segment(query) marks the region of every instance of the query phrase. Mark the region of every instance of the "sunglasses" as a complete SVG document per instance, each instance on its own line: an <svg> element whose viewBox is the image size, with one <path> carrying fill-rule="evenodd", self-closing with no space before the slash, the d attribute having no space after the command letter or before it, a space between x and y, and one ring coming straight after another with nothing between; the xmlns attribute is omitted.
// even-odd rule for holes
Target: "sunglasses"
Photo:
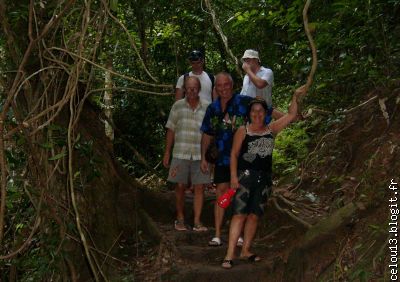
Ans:
<svg viewBox="0 0 400 282"><path fill-rule="evenodd" d="M201 64L203 61L200 59L196 60L191 60L190 63L193 64Z"/></svg>

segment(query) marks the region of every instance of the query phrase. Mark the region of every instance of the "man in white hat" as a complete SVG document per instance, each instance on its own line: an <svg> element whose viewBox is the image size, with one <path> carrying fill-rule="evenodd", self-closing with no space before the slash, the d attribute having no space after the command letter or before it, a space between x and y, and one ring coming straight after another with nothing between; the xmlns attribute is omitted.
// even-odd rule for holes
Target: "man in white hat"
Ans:
<svg viewBox="0 0 400 282"><path fill-rule="evenodd" d="M241 95L244 95L252 97L259 97L264 99L269 107L273 106L272 105L272 89L274 78L272 70L268 68L261 66L259 55L257 51L250 49L245 51L243 56L241 60L243 64L242 67L246 74L243 81L243 85Z"/></svg>

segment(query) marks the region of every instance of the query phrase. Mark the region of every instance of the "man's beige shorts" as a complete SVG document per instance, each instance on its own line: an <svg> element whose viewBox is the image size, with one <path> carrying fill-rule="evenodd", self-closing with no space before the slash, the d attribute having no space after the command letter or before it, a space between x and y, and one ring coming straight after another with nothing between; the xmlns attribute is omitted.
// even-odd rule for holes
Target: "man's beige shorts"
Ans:
<svg viewBox="0 0 400 282"><path fill-rule="evenodd" d="M200 168L201 161L187 160L173 158L171 162L168 179L168 181L175 183L186 184L190 183L194 185L199 184L207 184L211 182L210 176L210 172L203 173Z"/></svg>

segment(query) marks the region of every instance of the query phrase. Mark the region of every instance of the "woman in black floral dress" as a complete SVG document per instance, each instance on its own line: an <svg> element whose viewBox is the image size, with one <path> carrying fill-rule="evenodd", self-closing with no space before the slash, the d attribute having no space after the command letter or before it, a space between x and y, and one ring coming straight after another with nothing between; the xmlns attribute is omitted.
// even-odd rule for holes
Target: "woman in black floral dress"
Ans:
<svg viewBox="0 0 400 282"><path fill-rule="evenodd" d="M230 184L232 189L237 189L232 203L233 215L230 226L228 251L222 264L222 268L231 268L233 264L234 253L237 241L244 226L244 241L240 256L242 259L246 259L252 262L261 261L260 257L250 251L251 244L257 229L258 219L263 215L267 199L271 192L272 181L271 177L272 169L272 154L274 143L274 137L297 117L298 106L297 101L298 96L305 94L305 87L303 86L296 90L287 114L268 125L265 122L268 108L266 102L260 99L256 99L250 102L249 107L249 112L250 124L239 127L234 136L231 154L230 170L231 174L231 180Z"/></svg>

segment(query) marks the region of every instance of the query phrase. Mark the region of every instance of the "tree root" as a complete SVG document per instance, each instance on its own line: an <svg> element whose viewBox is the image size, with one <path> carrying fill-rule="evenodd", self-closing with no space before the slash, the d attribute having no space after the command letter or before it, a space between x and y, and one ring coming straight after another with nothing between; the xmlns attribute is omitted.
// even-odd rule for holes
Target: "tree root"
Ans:
<svg viewBox="0 0 400 282"><path fill-rule="evenodd" d="M90 246L90 249L97 253L103 255L106 259L106 257L111 259L117 261L117 262L122 264L128 266L131 264L127 262L110 255L110 254L104 252L92 246ZM76 242L77 243L81 244L82 242L77 238L67 233L66 232L66 236L70 239Z"/></svg>
<svg viewBox="0 0 400 282"><path fill-rule="evenodd" d="M321 210L310 206L300 202L293 202L287 199L283 196L281 195L277 195L277 196L281 201L290 206L293 208L295 208L301 212L306 214L308 215L316 213L314 212L321 213Z"/></svg>
<svg viewBox="0 0 400 282"><path fill-rule="evenodd" d="M312 225L302 219L298 217L288 210L280 207L276 199L277 198L272 198L272 200L277 210L287 215L295 221L303 226L308 229L312 227Z"/></svg>
<svg viewBox="0 0 400 282"><path fill-rule="evenodd" d="M69 258L67 257L64 258L68 267L69 271L69 278L74 282L78 281L76 270L73 264Z"/></svg>
<svg viewBox="0 0 400 282"><path fill-rule="evenodd" d="M304 273L308 263L306 255L323 241L325 240L334 234L336 230L350 222L355 215L360 211L364 210L365 208L364 204L359 202L355 203L351 202L335 212L329 217L322 220L318 223L310 228L305 234L297 247L293 250L289 256L285 272L285 281L305 281Z"/></svg>
<svg viewBox="0 0 400 282"><path fill-rule="evenodd" d="M376 100L377 98L378 100L378 95L375 96L364 102L350 109L347 109L343 111L344 114L348 114L357 110L363 107Z"/></svg>
<svg viewBox="0 0 400 282"><path fill-rule="evenodd" d="M256 240L258 243L266 241L273 237L282 230L290 229L294 227L291 225L287 226L282 226L272 232L273 233L268 234L265 236L261 238Z"/></svg>

